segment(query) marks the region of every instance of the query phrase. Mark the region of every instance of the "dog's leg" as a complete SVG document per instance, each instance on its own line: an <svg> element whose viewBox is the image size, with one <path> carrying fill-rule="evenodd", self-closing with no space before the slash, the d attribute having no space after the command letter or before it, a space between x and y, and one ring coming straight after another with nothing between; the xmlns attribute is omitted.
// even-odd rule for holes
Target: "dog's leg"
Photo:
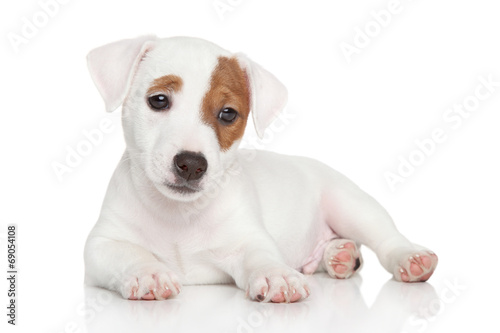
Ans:
<svg viewBox="0 0 500 333"><path fill-rule="evenodd" d="M219 253L234 253L229 257L224 257L224 260L219 260L219 267L233 277L236 284L240 289L246 290L246 296L252 300L263 302L285 303L294 302L307 298L311 294L303 274L285 264L283 259L273 240L263 229L253 237L242 244L238 244L238 250L221 249Z"/></svg>
<svg viewBox="0 0 500 333"><path fill-rule="evenodd" d="M161 300L176 296L180 291L180 285L176 276L165 264L157 260L155 256L143 248L129 242L117 241L101 237L90 236L88 240L85 249L86 283L92 285L106 288L120 293L123 298L133 300Z"/></svg>
<svg viewBox="0 0 500 333"><path fill-rule="evenodd" d="M406 282L412 282L425 281L430 278L437 264L437 256L432 252L422 247L412 243L397 230L391 218L385 210L372 198L347 179L337 177L336 182L323 196L322 208L325 213L327 223L337 234L365 245L372 249L377 255L381 263L386 270L393 274L396 280Z"/></svg>
<svg viewBox="0 0 500 333"><path fill-rule="evenodd" d="M330 241L326 247L323 256L323 264L325 269L332 278L343 279L349 278L362 267L362 257L357 245L354 241L346 239L337 238Z"/></svg>
<svg viewBox="0 0 500 333"><path fill-rule="evenodd" d="M267 265L262 265L258 268L254 269L252 274L249 275L246 291L246 295L251 299L261 302L286 303L296 302L309 297L310 291L305 281L305 277L297 271L280 263L271 263Z"/></svg>

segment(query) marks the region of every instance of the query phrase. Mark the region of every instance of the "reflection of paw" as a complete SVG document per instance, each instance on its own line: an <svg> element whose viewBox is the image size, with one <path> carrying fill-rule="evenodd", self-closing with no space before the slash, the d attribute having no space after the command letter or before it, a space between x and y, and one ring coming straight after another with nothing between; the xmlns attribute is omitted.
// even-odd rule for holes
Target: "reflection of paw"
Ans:
<svg viewBox="0 0 500 333"><path fill-rule="evenodd" d="M180 291L180 285L177 281L177 277L172 273L168 273L162 270L144 270L144 271L133 274L123 281L120 290L122 296L127 299L132 300L163 300L178 295Z"/></svg>
<svg viewBox="0 0 500 333"><path fill-rule="evenodd" d="M423 282L428 280L433 273L437 265L438 261L438 257L433 253L429 251L421 251L408 255L404 255L395 269L394 276L397 281L408 282Z"/></svg>
<svg viewBox="0 0 500 333"><path fill-rule="evenodd" d="M284 303L295 302L308 297L310 293L309 289L302 274L288 267L282 267L278 268L261 269L250 276L247 291L247 295L250 299L259 301L260 302L267 302Z"/></svg>
<svg viewBox="0 0 500 333"><path fill-rule="evenodd" d="M323 257L324 263L328 273L331 277L339 279L345 279L350 277L361 267L362 261L361 255L354 241L346 239L332 239L325 249Z"/></svg>

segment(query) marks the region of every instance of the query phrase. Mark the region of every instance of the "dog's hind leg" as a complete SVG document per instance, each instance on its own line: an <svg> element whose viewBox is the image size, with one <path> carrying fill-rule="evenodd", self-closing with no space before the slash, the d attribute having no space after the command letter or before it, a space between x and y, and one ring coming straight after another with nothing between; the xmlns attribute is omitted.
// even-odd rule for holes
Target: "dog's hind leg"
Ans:
<svg viewBox="0 0 500 333"><path fill-rule="evenodd" d="M354 241L346 239L337 238L330 241L326 247L323 256L323 265L325 269L332 278L343 279L349 278L362 267L362 260L361 253L358 248L358 247Z"/></svg>
<svg viewBox="0 0 500 333"><path fill-rule="evenodd" d="M412 243L397 230L392 219L383 207L370 196L364 192L348 179L337 173L329 187L323 194L322 201L322 208L328 225L335 233L342 237L367 246L375 252L384 268L393 275L396 280L406 282L413 282L426 281L432 274L437 265L437 256L432 252L422 247ZM338 255L348 257L340 251L333 256ZM332 260L331 266L335 272L335 264ZM327 254L328 259L332 256Z"/></svg>

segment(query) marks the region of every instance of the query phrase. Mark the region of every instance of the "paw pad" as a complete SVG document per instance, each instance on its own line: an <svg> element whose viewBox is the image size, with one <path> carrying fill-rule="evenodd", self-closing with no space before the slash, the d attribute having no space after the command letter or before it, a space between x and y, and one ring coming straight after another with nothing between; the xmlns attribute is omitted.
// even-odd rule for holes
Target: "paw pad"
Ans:
<svg viewBox="0 0 500 333"><path fill-rule="evenodd" d="M430 278L434 271L437 265L438 261L438 257L433 253L429 251L424 251L416 253L410 255L404 256L399 265L397 271L394 275L396 280L404 282L422 282L426 281Z"/></svg>
<svg viewBox="0 0 500 333"><path fill-rule="evenodd" d="M345 239L334 239L326 246L323 258L326 269L331 277L339 279L345 279L350 277L361 267L362 261L361 255L356 245L353 241Z"/></svg>

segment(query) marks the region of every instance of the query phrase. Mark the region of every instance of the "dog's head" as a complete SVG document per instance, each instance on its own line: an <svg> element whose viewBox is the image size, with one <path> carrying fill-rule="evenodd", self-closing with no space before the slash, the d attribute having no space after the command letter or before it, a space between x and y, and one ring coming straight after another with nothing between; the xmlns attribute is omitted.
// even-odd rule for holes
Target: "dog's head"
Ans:
<svg viewBox="0 0 500 333"><path fill-rule="evenodd" d="M160 192L173 200L190 201L199 198L210 183L217 180L231 164L234 159L236 150L243 135L248 118L251 113L258 136L262 136L266 127L270 124L286 104L287 90L274 76L242 54L233 54L212 43L196 38L179 37L160 39L150 35L134 39L123 40L94 49L88 56L88 64L91 75L105 102L107 111L113 111L123 104L122 119L129 156L136 168L143 172Z"/></svg>

